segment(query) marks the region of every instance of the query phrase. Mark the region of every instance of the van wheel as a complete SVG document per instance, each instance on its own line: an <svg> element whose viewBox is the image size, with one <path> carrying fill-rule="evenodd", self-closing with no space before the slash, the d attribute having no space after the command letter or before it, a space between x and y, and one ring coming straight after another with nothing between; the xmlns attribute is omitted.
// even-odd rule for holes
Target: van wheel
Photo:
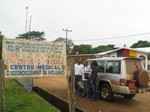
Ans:
<svg viewBox="0 0 150 112"><path fill-rule="evenodd" d="M113 94L111 89L109 85L107 84L103 84L101 85L99 90L101 91L99 91L100 97L101 99L105 101L112 101L114 96L114 94Z"/></svg>
<svg viewBox="0 0 150 112"><path fill-rule="evenodd" d="M134 95L124 95L124 97L128 99L132 99L136 94L132 94Z"/></svg>

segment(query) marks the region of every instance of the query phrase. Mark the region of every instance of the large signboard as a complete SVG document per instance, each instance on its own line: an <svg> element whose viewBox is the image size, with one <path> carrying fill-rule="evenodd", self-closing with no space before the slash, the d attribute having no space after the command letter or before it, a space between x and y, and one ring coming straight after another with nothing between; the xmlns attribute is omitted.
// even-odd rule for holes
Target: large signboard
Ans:
<svg viewBox="0 0 150 112"><path fill-rule="evenodd" d="M37 41L25 40L7 39L5 38L3 41L3 58L5 66L5 76L6 78L21 77L40 77L44 76L61 75L65 75L66 73L66 47L65 43L61 42L53 42Z"/></svg>

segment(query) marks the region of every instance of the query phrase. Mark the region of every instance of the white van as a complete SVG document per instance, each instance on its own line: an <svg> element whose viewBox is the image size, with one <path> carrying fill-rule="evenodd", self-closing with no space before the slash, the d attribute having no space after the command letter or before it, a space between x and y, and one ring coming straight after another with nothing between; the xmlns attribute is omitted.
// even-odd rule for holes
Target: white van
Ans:
<svg viewBox="0 0 150 112"><path fill-rule="evenodd" d="M144 68L142 64L140 59L136 58L128 57L106 57L102 58L88 59L87 61L90 63L95 60L98 63L100 71L98 72L97 77L97 87L101 99L107 101L112 101L115 93L116 94L117 94L125 96L127 98L132 98L138 93L143 93L147 91L149 91L149 87L148 83L149 81L149 77L148 73Z"/></svg>

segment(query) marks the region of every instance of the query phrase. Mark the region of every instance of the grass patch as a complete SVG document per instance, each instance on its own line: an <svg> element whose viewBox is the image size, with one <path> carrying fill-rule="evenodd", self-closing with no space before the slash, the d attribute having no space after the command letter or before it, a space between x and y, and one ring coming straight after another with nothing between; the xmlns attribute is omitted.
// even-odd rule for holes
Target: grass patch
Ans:
<svg viewBox="0 0 150 112"><path fill-rule="evenodd" d="M6 80L5 95L5 104L6 112L60 112L60 111L51 105L42 98L39 96L34 92L30 92L30 93L25 90L19 83L14 80L10 79L12 80L8 79L10 80ZM0 104L0 112L1 110L1 102ZM1 97L0 99L1 101Z"/></svg>

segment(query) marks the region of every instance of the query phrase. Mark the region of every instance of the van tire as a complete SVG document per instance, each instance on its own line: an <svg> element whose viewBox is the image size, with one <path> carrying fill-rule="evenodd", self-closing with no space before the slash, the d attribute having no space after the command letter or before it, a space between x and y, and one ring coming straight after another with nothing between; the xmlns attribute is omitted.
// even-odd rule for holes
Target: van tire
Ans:
<svg viewBox="0 0 150 112"><path fill-rule="evenodd" d="M108 101L109 102L113 100L114 95L109 85L107 84L102 84L99 89L99 94L101 99L105 101Z"/></svg>

